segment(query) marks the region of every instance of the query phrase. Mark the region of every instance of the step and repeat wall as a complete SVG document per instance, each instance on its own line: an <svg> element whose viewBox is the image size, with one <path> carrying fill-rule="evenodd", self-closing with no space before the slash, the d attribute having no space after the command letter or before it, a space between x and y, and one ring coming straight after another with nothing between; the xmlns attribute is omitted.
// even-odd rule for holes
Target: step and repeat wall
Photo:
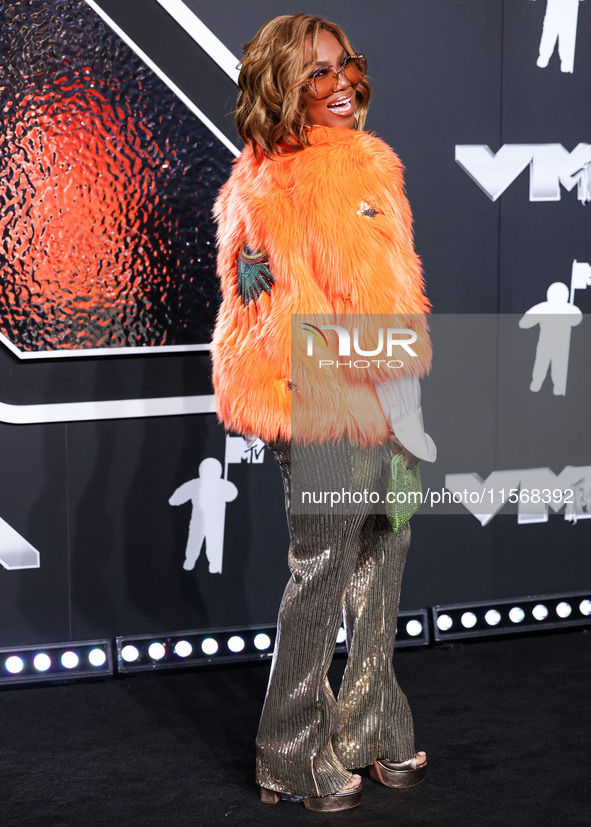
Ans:
<svg viewBox="0 0 591 827"><path fill-rule="evenodd" d="M0 11L0 268L0 450L3 472L0 490L0 645L273 623L288 573L286 528L281 479L271 453L260 443L225 434L214 415L208 345L219 299L211 205L241 147L233 126L237 63L244 44L268 18L295 10L281 1L110 0L5 0ZM437 463L424 469L424 485L439 495L465 492L447 509L424 507L413 521L413 541L404 580L402 608L586 589L591 581L591 450L588 370L591 336L591 113L591 3L572 0L370 0L309 3L306 11L337 22L367 57L374 95L367 126L395 149L405 164L407 191L415 217L415 236L433 306L434 369L422 386L425 423L440 449ZM549 338L547 314L565 321ZM528 497L537 488L553 494Z"/></svg>

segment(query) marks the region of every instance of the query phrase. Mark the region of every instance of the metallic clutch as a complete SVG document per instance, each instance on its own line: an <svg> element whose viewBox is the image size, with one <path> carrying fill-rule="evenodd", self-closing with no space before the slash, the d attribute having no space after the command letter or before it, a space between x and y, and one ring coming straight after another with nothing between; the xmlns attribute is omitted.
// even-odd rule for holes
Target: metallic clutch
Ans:
<svg viewBox="0 0 591 827"><path fill-rule="evenodd" d="M386 500L386 514L394 531L398 531L414 514L422 503L422 487L419 463L412 467L407 469L404 462L404 454L401 452L392 458L390 483Z"/></svg>

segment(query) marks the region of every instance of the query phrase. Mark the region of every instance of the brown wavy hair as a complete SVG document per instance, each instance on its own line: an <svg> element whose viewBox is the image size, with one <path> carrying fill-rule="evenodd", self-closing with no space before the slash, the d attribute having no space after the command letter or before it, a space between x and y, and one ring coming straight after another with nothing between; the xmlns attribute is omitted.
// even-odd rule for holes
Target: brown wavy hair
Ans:
<svg viewBox="0 0 591 827"><path fill-rule="evenodd" d="M297 151L308 145L309 123L306 119L305 107L301 95L301 89L316 61L318 32L323 29L333 34L348 54L356 54L350 42L339 26L322 18L301 13L294 15L280 15L262 26L251 41L243 45L243 56L238 81L240 89L235 116L238 133L245 142L252 142L255 149L260 148L266 156ZM371 94L370 84L366 76L356 87L355 127L363 129ZM303 62L307 38L311 38L312 52L311 63Z"/></svg>

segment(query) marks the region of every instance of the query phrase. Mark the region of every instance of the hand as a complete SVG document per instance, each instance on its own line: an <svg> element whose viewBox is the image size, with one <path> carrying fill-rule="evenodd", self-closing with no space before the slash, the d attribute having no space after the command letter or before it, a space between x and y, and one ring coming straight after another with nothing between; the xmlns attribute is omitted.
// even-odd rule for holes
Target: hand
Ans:
<svg viewBox="0 0 591 827"><path fill-rule="evenodd" d="M410 468L416 465L420 460L401 444L398 440L394 432L390 431L389 441L392 457L403 452L406 469Z"/></svg>

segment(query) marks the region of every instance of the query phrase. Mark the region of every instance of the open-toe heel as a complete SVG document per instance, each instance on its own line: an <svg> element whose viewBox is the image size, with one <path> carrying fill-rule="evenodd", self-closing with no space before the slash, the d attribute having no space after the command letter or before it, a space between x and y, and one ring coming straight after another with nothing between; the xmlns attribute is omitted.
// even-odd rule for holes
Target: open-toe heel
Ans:
<svg viewBox="0 0 591 827"><path fill-rule="evenodd" d="M280 800L280 794L275 791L260 786L260 798L261 802L269 804L277 804Z"/></svg>
<svg viewBox="0 0 591 827"><path fill-rule="evenodd" d="M426 757L421 763L416 755L414 757L402 762L393 762L380 760L376 760L369 768L370 775L373 780L386 786L393 788L405 788L417 785L422 782L425 776L425 770L427 763Z"/></svg>
<svg viewBox="0 0 591 827"><path fill-rule="evenodd" d="M355 787L343 789L331 795L320 797L307 797L302 800L307 809L316 811L329 812L335 812L350 809L356 806L360 803L362 790L361 779L359 779L359 784Z"/></svg>
<svg viewBox="0 0 591 827"><path fill-rule="evenodd" d="M289 800L303 801L306 808L310 810L325 812L335 812L350 809L356 806L360 803L362 789L360 776L356 776L360 781L355 787L342 789L335 793L326 796L318 797L304 797L303 799L298 796L283 796ZM268 804L277 804L281 799L281 794L277 792L261 786L260 789L260 796L261 802Z"/></svg>

